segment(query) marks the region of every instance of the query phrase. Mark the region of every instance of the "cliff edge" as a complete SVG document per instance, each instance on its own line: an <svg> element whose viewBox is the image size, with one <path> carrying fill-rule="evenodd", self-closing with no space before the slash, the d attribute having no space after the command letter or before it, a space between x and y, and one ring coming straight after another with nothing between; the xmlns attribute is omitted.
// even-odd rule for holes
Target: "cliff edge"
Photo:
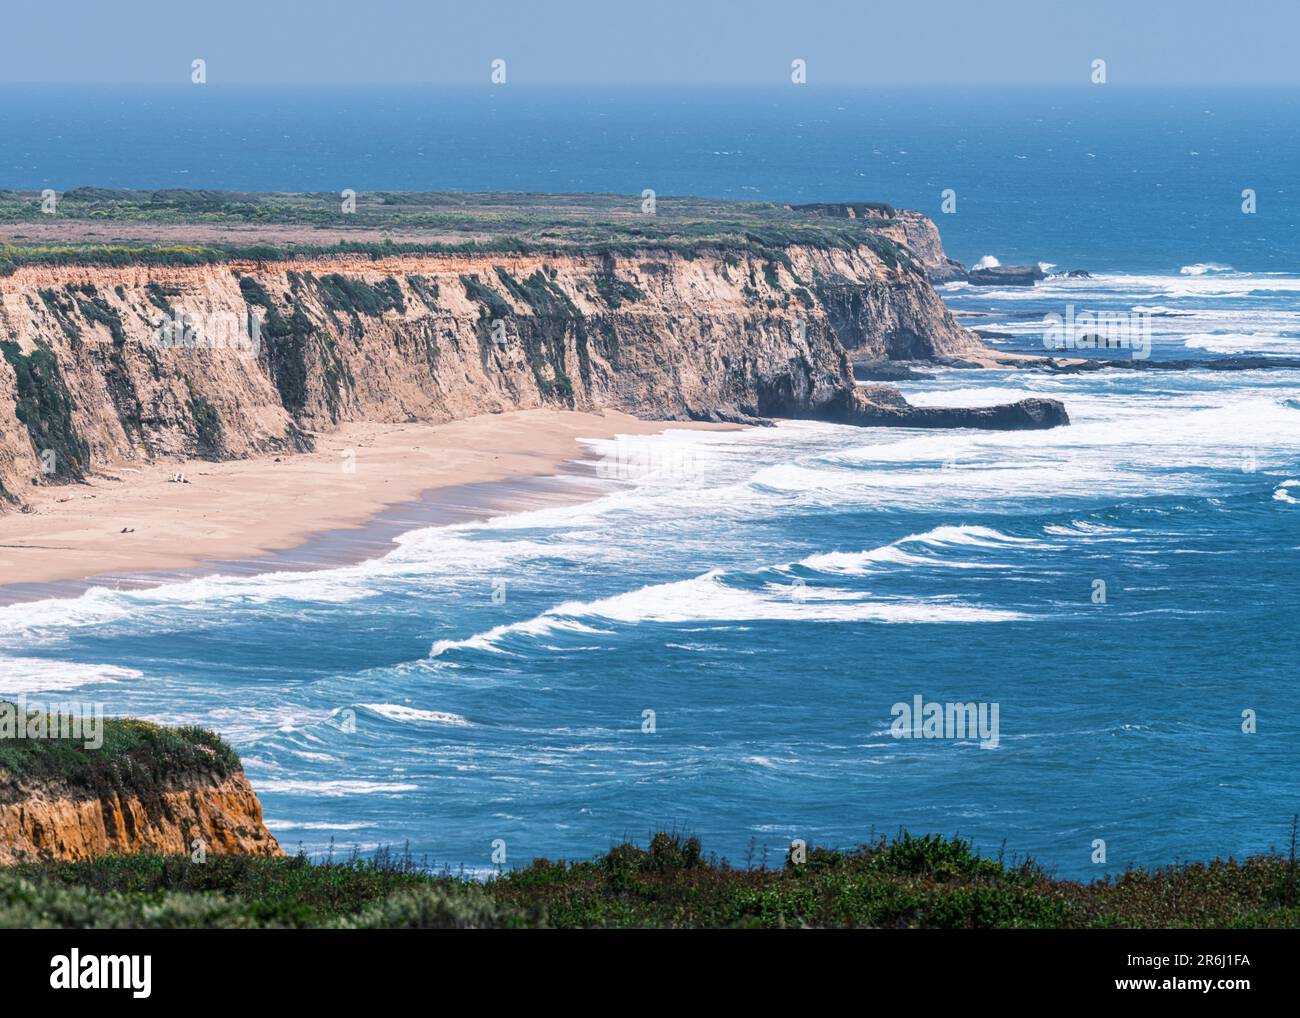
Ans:
<svg viewBox="0 0 1300 1018"><path fill-rule="evenodd" d="M207 855L283 856L279 843L264 825L261 807L233 751L214 734L197 728L171 729L133 720L104 720L96 730L86 718L74 737L66 737L69 715L39 714L14 704L0 702L0 865L43 860L80 861L100 856L139 853L189 856L199 862Z"/></svg>

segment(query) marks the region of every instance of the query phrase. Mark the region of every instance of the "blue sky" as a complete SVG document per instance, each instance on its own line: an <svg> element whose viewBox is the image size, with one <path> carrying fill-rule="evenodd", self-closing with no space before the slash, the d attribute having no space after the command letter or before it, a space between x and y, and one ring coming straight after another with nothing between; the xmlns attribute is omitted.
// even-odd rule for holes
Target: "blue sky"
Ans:
<svg viewBox="0 0 1300 1018"><path fill-rule="evenodd" d="M188 83L192 59L206 60L209 83L468 83L487 81L491 60L504 57L510 84L780 84L789 80L791 59L805 59L809 84L965 84L1086 82L1092 59L1104 58L1111 84L1300 83L1300 4L1294 0L987 0L895 0L887 4L869 0L753 0L651 0L634 4L612 0L461 0L455 3L402 0L286 2L240 0L179 4L172 0L72 0L58 4L8 4L4 19L0 82L129 82Z"/></svg>

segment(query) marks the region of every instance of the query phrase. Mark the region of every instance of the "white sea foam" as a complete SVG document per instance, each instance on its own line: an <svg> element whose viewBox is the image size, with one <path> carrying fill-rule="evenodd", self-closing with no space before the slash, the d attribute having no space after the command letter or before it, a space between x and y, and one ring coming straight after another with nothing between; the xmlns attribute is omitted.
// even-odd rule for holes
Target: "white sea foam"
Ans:
<svg viewBox="0 0 1300 1018"><path fill-rule="evenodd" d="M799 565L815 571L831 574L862 575L872 571L872 565L923 566L946 564L935 559L908 553L896 544L890 544L860 552L832 552L810 555L800 561Z"/></svg>
<svg viewBox="0 0 1300 1018"><path fill-rule="evenodd" d="M943 545L956 544L994 548L1007 545L1018 545L1036 547L1044 546L1033 539L1007 535L989 527L973 525L947 525L935 528L923 534L911 535L899 543L904 543L912 541L934 545Z"/></svg>
<svg viewBox="0 0 1300 1018"><path fill-rule="evenodd" d="M937 527L924 533L909 535L887 545L857 553L835 552L810 555L797 563L806 568L830 574L865 575L883 566L924 566L964 569L1010 568L1004 563L955 560L936 555L920 555L906 550L907 545L923 545L940 549L951 546L994 548L1022 547L1043 548L1055 547L1031 539L1012 536L984 526L964 525Z"/></svg>
<svg viewBox="0 0 1300 1018"><path fill-rule="evenodd" d="M364 703L357 705L361 708L393 721L417 723L435 723L462 726L470 724L463 716L452 713L419 709L403 705L385 703L377 704Z"/></svg>
<svg viewBox="0 0 1300 1018"><path fill-rule="evenodd" d="M504 637L514 634L538 637L559 633L573 633L599 635L607 632L571 618L558 617L560 612L566 605L533 618L519 622L503 624L462 640L445 639L434 642L429 657L438 657L449 649L475 649L498 653L504 652L498 642Z"/></svg>
<svg viewBox="0 0 1300 1018"><path fill-rule="evenodd" d="M1193 333L1186 336L1183 344L1189 348L1203 349L1218 353L1237 354L1257 352L1264 353L1300 353L1300 336L1283 336L1255 333L1226 332L1228 333Z"/></svg>
<svg viewBox="0 0 1300 1018"><path fill-rule="evenodd" d="M1052 275L1030 287L983 287L961 281L944 284L941 289L946 293L979 296L981 302L1008 302L1041 301L1046 298L1080 301L1123 300L1148 304L1168 298L1220 298L1248 295L1254 293L1300 293L1300 277L1281 273L1241 273L1226 270L1164 275L1141 275L1096 273L1089 278Z"/></svg>
<svg viewBox="0 0 1300 1018"><path fill-rule="evenodd" d="M0 607L0 636L9 636L27 639L33 637L37 629L44 627L73 628L89 625L100 625L129 616L131 612L129 601L123 593L101 587L92 587L75 598L52 598L9 605Z"/></svg>
<svg viewBox="0 0 1300 1018"><path fill-rule="evenodd" d="M431 647L430 658L437 658L452 650L483 650L498 653L507 652L501 643L510 638L539 637L560 632L599 633L587 621L624 624L663 623L782 621L819 622L999 622L1027 618L1020 612L974 607L949 598L921 600L870 600L870 595L847 592L843 598L805 598L797 586L751 590L729 585L722 570L712 570L691 579L647 586L599 600L565 602L532 618L502 625L460 640L440 640Z"/></svg>
<svg viewBox="0 0 1300 1018"><path fill-rule="evenodd" d="M256 791L313 795L328 798L375 794L395 794L417 790L419 786L413 783L373 781L354 779L318 781L271 778L254 778L252 782Z"/></svg>
<svg viewBox="0 0 1300 1018"><path fill-rule="evenodd" d="M1076 520L1067 525L1047 525L1043 528L1046 533L1058 536L1081 537L1099 537L1123 534L1129 532L1124 528L1119 528L1087 521Z"/></svg>
<svg viewBox="0 0 1300 1018"><path fill-rule="evenodd" d="M1064 301L1080 303L1083 310L1144 314L1154 349L1173 348L1202 349L1217 353L1234 354L1255 352L1285 354L1300 351L1300 311L1275 307L1242 307L1238 301L1221 301L1208 307L1181 305L1176 309L1164 304L1143 302L1149 294L1140 287L1135 291L1116 287L1106 291L1087 291L1063 295ZM1187 277L1168 277L1162 289L1162 295L1194 296L1187 287L1200 286L1210 298L1229 296L1242 289L1242 280L1213 278L1192 281ZM1040 345L1046 327L1042 317L1014 317L986 323L987 328ZM1263 277L1244 286L1248 290L1257 283L1266 289L1276 285L1271 277Z"/></svg>
<svg viewBox="0 0 1300 1018"><path fill-rule="evenodd" d="M1189 372L1170 377L1137 378L1130 372L1116 374L1114 392L1099 388L1108 381L1094 377L1047 380L1067 388L1054 390L1035 378L1025 391L971 389L955 394L932 386L908 397L932 405L1003 401L1008 397L1037 393L1061 395L1070 410L1072 425L1047 431L923 431L864 429L858 444L845 444L819 456L760 466L751 477L756 496L774 503L816 507L855 504L882 508L931 509L938 507L964 512L980 512L992 507L1063 498L1121 498L1183 493L1211 495L1233 481L1246 450L1252 450L1260 470L1292 464L1300 450L1300 406L1272 390L1238 382L1224 387L1221 373Z"/></svg>
<svg viewBox="0 0 1300 1018"><path fill-rule="evenodd" d="M88 664L40 658L18 657L0 657L0 694L29 694L69 690L85 686L119 682L141 678L144 674L139 670L108 665Z"/></svg>
<svg viewBox="0 0 1300 1018"><path fill-rule="evenodd" d="M914 392L909 392L908 399L913 405L932 407L981 407L1016 402L1036 393L1032 389L989 386L959 388Z"/></svg>
<svg viewBox="0 0 1300 1018"><path fill-rule="evenodd" d="M388 583L404 581L422 583L431 575L453 583L546 557L607 561L618 549L602 548L587 542L481 539L491 532L476 523L474 532L462 527L425 528L404 534L391 554L351 566L316 570L282 571L246 576L211 575L142 589L118 590L97 586L74 598L55 598L0 607L0 638L40 639L44 633L100 626L128 620L158 619L158 624L187 629L219 624L228 612L254 609L281 610L289 603L343 605L379 595Z"/></svg>

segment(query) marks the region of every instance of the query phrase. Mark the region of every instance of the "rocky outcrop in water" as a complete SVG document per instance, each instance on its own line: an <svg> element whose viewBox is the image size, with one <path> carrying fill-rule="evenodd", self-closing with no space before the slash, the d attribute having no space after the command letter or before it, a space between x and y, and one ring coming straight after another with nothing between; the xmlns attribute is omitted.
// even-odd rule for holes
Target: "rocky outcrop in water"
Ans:
<svg viewBox="0 0 1300 1018"><path fill-rule="evenodd" d="M1046 278L1046 273L1036 265L1031 266L996 266L969 270L965 278L968 283L979 286L1010 286L1029 287Z"/></svg>
<svg viewBox="0 0 1300 1018"><path fill-rule="evenodd" d="M925 428L971 428L991 430L1039 430L1069 425L1069 418L1064 406L1059 401L1041 398L1028 398L1015 403L973 408L919 407L911 405L889 386L858 386L854 399L844 406L839 419L844 423L860 426L901 426Z"/></svg>

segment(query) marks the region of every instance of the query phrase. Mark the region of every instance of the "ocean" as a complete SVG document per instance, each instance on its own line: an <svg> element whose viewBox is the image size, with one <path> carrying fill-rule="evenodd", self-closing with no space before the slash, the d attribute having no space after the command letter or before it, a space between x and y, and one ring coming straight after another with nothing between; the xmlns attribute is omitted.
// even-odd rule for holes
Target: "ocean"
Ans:
<svg viewBox="0 0 1300 1018"><path fill-rule="evenodd" d="M0 695L103 702L110 713L214 727L236 746L281 843L314 854L404 846L429 864L489 873L500 842L512 866L539 856L581 858L662 827L686 828L733 862L778 863L792 839L844 848L904 828L968 836L983 852L1031 855L1061 876L1079 877L1281 847L1297 805L1300 719L1292 703L1300 557L1300 371L1140 371L1117 367L1076 375L944 368L898 386L918 405L982 405L1042 394L1065 402L1073 424L1047 432L913 431L796 422L741 432L688 432L587 443L596 474L558 483L598 489L594 499L403 533L388 553L353 566L251 575L232 573L0 607ZM1000 349L1043 352L1043 316L1075 310L1139 313L1150 328L1150 360L1300 354L1300 281L1295 90L837 90L212 89L9 89L0 99L0 187L195 187L256 190L491 189L686 194L782 201L883 200L932 215L952 256L1088 270L1090 278L1052 278L1031 289L942 286L944 300ZM922 702L996 705L997 738L895 738L895 705ZM956 213L940 212L942 189L957 192ZM1256 192L1257 212L1241 212L1245 188Z"/></svg>

